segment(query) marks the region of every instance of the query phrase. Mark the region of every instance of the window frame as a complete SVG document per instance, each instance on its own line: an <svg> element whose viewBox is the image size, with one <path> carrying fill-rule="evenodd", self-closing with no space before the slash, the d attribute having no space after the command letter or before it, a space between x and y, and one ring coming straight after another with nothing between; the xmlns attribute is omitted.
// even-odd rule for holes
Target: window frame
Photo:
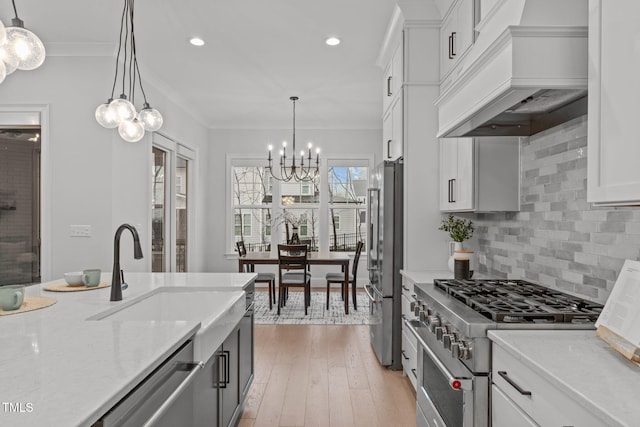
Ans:
<svg viewBox="0 0 640 427"><path fill-rule="evenodd" d="M369 180L374 170L374 153L365 155L343 154L327 154L322 156L320 165L319 198L318 203L297 203L287 206L282 203L281 190L281 185L279 181L269 178L268 186L272 197L271 204L250 205L243 205L243 208L270 209L272 221L271 232L271 247L275 248L278 243L284 226L276 221L285 209L307 210L315 209L317 213L317 240L318 250L329 252L330 226L329 209L333 207L338 208L349 208L343 204L329 202L328 183L328 172L330 166L349 167L367 167ZM233 259L235 255L234 211L236 207L233 197L233 168L240 166L249 166L266 167L266 161L263 156L248 154L237 154L229 153L226 155L227 173L226 191L227 195L227 218L226 222L227 248L227 255ZM361 205L364 210L368 209L368 202ZM307 237L309 237L309 219L307 219Z"/></svg>

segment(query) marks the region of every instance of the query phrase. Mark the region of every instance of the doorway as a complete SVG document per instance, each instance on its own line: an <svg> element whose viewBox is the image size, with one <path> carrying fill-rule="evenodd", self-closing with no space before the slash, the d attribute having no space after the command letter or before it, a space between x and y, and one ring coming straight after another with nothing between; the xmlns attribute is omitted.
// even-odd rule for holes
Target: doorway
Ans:
<svg viewBox="0 0 640 427"><path fill-rule="evenodd" d="M41 215L41 129L39 125L12 126L0 125L0 285L37 283L41 281Z"/></svg>

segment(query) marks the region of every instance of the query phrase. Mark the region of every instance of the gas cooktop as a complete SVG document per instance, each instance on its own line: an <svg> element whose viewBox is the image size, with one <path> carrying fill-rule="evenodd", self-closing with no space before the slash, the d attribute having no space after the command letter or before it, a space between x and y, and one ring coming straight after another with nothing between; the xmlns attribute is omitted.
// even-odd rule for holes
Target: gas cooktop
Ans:
<svg viewBox="0 0 640 427"><path fill-rule="evenodd" d="M491 279L473 280L437 279L433 281L436 287L462 302L484 316L496 322L505 323L533 323L537 324L555 323L594 324L602 310L603 305L583 299L552 289L523 280Z"/></svg>

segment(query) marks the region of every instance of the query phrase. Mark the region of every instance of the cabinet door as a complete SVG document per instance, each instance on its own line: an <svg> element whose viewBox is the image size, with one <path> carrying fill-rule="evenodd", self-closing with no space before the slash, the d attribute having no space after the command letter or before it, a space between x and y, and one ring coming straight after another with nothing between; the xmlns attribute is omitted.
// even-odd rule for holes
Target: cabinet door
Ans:
<svg viewBox="0 0 640 427"><path fill-rule="evenodd" d="M629 0L610 2L596 0L590 1L589 34L589 54L588 147L588 202L611 204L640 204L640 169L637 162L640 157L640 146L637 142L637 123L640 111L637 95L640 90L640 57L637 53L637 47L640 36L640 28L637 24L637 17L640 13L640 2Z"/></svg>
<svg viewBox="0 0 640 427"><path fill-rule="evenodd" d="M403 133L404 129L403 112L403 97L401 92L392 105L392 134L390 152L390 159L395 160L403 156Z"/></svg>
<svg viewBox="0 0 640 427"><path fill-rule="evenodd" d="M391 77L391 91L392 97L399 95L404 80L403 51L403 42L400 42L396 49L391 62L392 73Z"/></svg>
<svg viewBox="0 0 640 427"><path fill-rule="evenodd" d="M197 379L194 382L194 425L197 427L216 427L218 424L218 413L219 361L221 350L217 350L205 365Z"/></svg>
<svg viewBox="0 0 640 427"><path fill-rule="evenodd" d="M491 411L492 427L507 427L520 426L524 427L528 426L533 427L538 426L531 417L524 412L521 408L499 389L496 385L492 385L491 406L492 406Z"/></svg>
<svg viewBox="0 0 640 427"><path fill-rule="evenodd" d="M253 310L244 316L240 321L239 338L239 378L240 394L241 396L245 395L248 391L254 371L254 355L253 351L254 347L254 333L253 329L254 325L254 317Z"/></svg>
<svg viewBox="0 0 640 427"><path fill-rule="evenodd" d="M453 54L453 46L457 23L457 16L454 9L452 10L442 23L440 34L440 50L441 54L440 69L441 77L445 77L452 68L455 58Z"/></svg>
<svg viewBox="0 0 640 427"><path fill-rule="evenodd" d="M382 95L383 99L383 114L387 111L390 105L393 98L393 89L392 85L393 75L392 62L390 62L384 72L383 89Z"/></svg>
<svg viewBox="0 0 640 427"><path fill-rule="evenodd" d="M221 426L226 427L230 425L232 420L239 405L240 390L239 387L239 365L238 361L239 349L239 327L236 327L223 343L222 350L223 356L221 370L224 383L221 387L221 397L220 402L221 414Z"/></svg>
<svg viewBox="0 0 640 427"><path fill-rule="evenodd" d="M382 153L383 160L389 160L392 158L391 151L391 146L393 142L393 109L386 112L383 118L383 129L382 136L383 134L382 149Z"/></svg>
<svg viewBox="0 0 640 427"><path fill-rule="evenodd" d="M460 0L456 6L456 25L455 34L453 40L453 51L455 58L460 57L473 44L474 18L474 9L473 0Z"/></svg>
<svg viewBox="0 0 640 427"><path fill-rule="evenodd" d="M440 144L440 209L444 211L452 209L453 193L452 195L453 181L457 174L457 149L458 147L456 138L443 138L439 140Z"/></svg>
<svg viewBox="0 0 640 427"><path fill-rule="evenodd" d="M453 183L454 205L454 209L459 210L474 210L474 173L475 169L474 158L474 143L473 138L457 138L457 173Z"/></svg>

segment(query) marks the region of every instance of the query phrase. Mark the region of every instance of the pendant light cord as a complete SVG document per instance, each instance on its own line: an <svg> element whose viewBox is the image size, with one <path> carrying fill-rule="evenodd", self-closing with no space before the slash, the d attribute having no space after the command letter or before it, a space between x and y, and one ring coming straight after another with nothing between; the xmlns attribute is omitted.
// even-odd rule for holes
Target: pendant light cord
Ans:
<svg viewBox="0 0 640 427"><path fill-rule="evenodd" d="M15 0L12 0L13 9L14 9L15 18L18 19L19 19L15 3Z"/></svg>
<svg viewBox="0 0 640 427"><path fill-rule="evenodd" d="M122 12L120 29L119 42L115 65L114 81L112 86L112 90L110 99L114 99L115 90L118 76L119 60L121 52L122 44L122 39L124 23L126 10L123 7L123 12Z"/></svg>

